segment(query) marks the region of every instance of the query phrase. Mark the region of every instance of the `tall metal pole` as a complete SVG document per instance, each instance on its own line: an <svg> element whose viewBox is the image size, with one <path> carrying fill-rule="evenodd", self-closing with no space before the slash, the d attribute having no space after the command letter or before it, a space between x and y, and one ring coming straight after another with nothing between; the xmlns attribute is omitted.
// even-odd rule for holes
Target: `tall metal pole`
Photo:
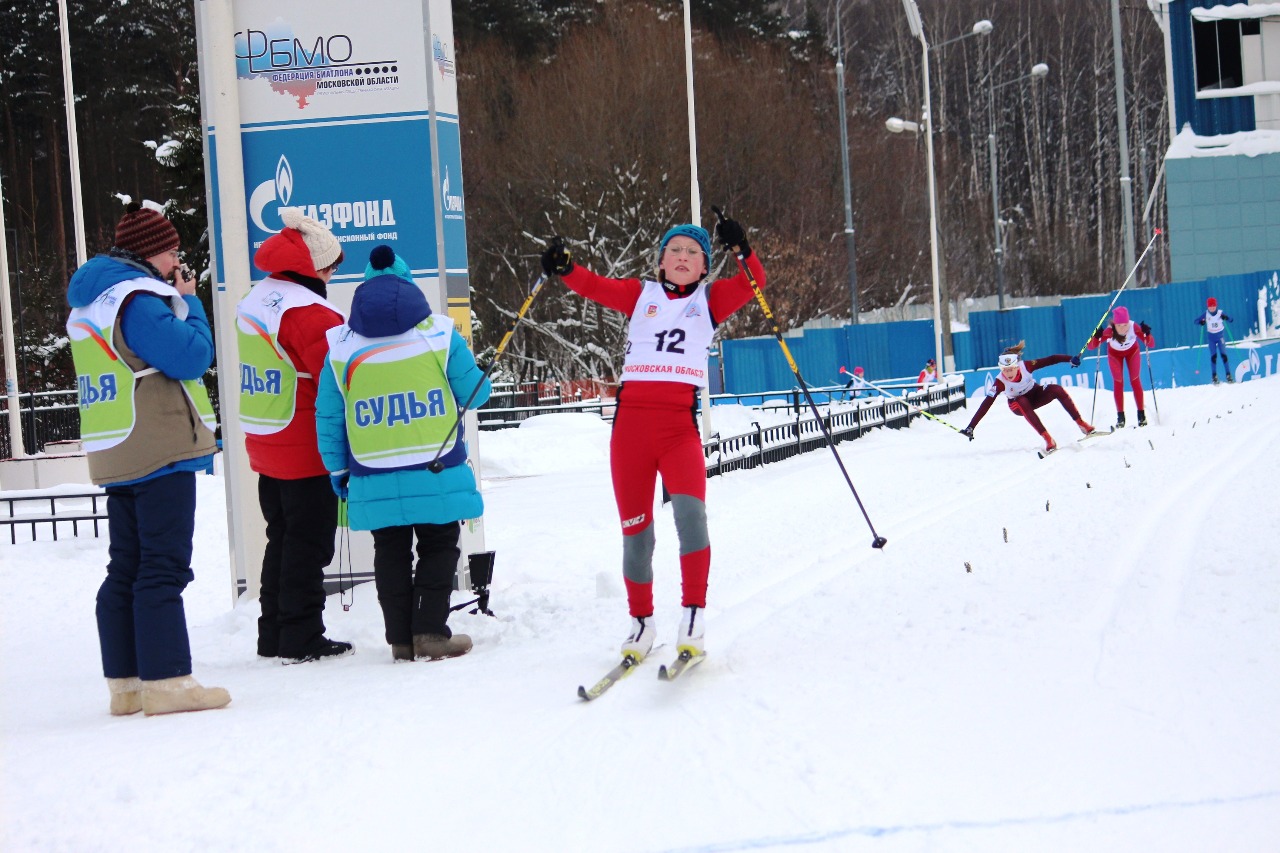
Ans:
<svg viewBox="0 0 1280 853"><path fill-rule="evenodd" d="M1134 216L1127 135L1127 120L1121 33L1121 24L1119 8L1119 0L1111 0L1111 12L1113 36L1113 51L1119 142L1120 176L1120 185L1124 224L1124 253L1126 270L1132 270L1135 264Z"/></svg>
<svg viewBox="0 0 1280 853"><path fill-rule="evenodd" d="M698 165L696 135L696 122L691 17L690 0L683 0L683 16L685 59L687 112L689 135L689 142L691 217L692 224L700 225L700 194L698 176ZM706 440L713 436L709 383L700 391L702 437ZM707 257L706 262L710 270L711 258Z"/></svg>
<svg viewBox="0 0 1280 853"><path fill-rule="evenodd" d="M58 4L60 27L64 91L67 119L68 150L71 176L71 188L75 244L77 256L77 266L83 265L87 259L87 254L81 184L78 150L78 138L69 43L69 31L66 0L59 0Z"/></svg>
<svg viewBox="0 0 1280 853"><path fill-rule="evenodd" d="M845 221L845 237L848 260L849 287L851 302L851 324L859 323L859 302L858 298L854 226L853 222L846 114L846 97L840 13L837 6L836 13L837 35L837 56L836 69L838 88L841 155L842 160Z"/></svg>
<svg viewBox="0 0 1280 853"><path fill-rule="evenodd" d="M937 200L934 158L929 59L929 46L921 27L919 38L922 50L923 76L924 118L926 125L927 168L930 214L930 242L934 311L935 363L940 378L946 366L944 358L940 281L939 237L937 218Z"/></svg>
<svg viewBox="0 0 1280 853"><path fill-rule="evenodd" d="M1004 294L1003 247L1003 231L1000 210L998 178L996 137L993 130L988 136L989 158L993 208L995 269L998 300L998 309L1003 311L1005 307Z"/></svg>
<svg viewBox="0 0 1280 853"><path fill-rule="evenodd" d="M20 403L18 394L15 338L15 327L10 295L9 265L7 251L7 232L4 227L3 192L0 186L0 324L3 335L3 352L5 364L5 383L10 444L10 454L12 458L25 458L26 454L21 424Z"/></svg>

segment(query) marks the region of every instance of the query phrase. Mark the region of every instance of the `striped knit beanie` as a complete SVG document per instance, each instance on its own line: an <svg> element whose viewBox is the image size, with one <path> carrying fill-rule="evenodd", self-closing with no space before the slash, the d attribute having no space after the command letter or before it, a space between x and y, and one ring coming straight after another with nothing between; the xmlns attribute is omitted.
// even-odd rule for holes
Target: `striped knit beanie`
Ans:
<svg viewBox="0 0 1280 853"><path fill-rule="evenodd" d="M174 226L159 212L149 208L143 208L138 202L131 202L127 207L124 215L116 226L113 245L145 259L153 257L178 248L180 244L179 236Z"/></svg>

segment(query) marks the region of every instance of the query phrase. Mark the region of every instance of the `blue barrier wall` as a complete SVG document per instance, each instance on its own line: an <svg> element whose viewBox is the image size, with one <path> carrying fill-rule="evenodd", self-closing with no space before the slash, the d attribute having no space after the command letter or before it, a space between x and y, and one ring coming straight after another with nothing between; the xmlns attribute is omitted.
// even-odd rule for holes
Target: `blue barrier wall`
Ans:
<svg viewBox="0 0 1280 853"><path fill-rule="evenodd" d="M1160 389L1210 383L1211 379L1205 346L1153 350L1142 355L1141 381L1145 389ZM1280 373L1280 341L1263 344L1240 344L1227 346L1229 362L1237 383L1268 377ZM1108 392L1113 388L1107 358L1094 353L1085 358L1079 368L1072 369L1068 363L1038 370L1035 375L1038 379L1067 386L1090 388L1095 386ZM995 367L961 372L969 395L984 387L989 377L993 380L997 372ZM1028 358L1036 358L1049 353L1027 349ZM1129 387L1126 373L1125 390Z"/></svg>
<svg viewBox="0 0 1280 853"><path fill-rule="evenodd" d="M1147 322L1152 328L1158 350L1199 347L1204 343L1203 328L1194 321L1204 313L1206 299L1212 295L1232 320L1226 329L1229 342L1260 333L1256 300L1261 289L1273 315L1280 300L1280 270L1261 271L1124 291L1116 304L1126 306L1134 322ZM809 330L785 339L806 383L812 386L842 384L846 379L839 367L863 366L868 381L914 380L934 351L932 319ZM994 367L999 352L1021 340L1027 343L1026 357L1083 351L1091 333L1100 321L1109 320L1108 310L1115 293L1064 298L1059 306L970 312L970 330L952 335L956 371ZM721 341L725 393L747 394L795 387L795 379L774 337ZM1191 384L1206 378L1182 370L1177 377L1178 384ZM718 374L718 361L711 368Z"/></svg>

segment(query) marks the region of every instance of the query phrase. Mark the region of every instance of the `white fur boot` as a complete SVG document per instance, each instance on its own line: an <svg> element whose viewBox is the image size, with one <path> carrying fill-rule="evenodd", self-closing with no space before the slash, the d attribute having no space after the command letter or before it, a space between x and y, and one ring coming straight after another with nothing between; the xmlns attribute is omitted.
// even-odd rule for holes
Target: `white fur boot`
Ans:
<svg viewBox="0 0 1280 853"><path fill-rule="evenodd" d="M196 711L221 708L229 704L231 698L227 690L218 687L206 688L202 686L190 675L173 678L142 682L142 709L147 716L170 713Z"/></svg>
<svg viewBox="0 0 1280 853"><path fill-rule="evenodd" d="M142 710L142 682L136 676L127 678L108 678L107 683L111 695L110 706L110 714L117 716L122 716L134 714Z"/></svg>

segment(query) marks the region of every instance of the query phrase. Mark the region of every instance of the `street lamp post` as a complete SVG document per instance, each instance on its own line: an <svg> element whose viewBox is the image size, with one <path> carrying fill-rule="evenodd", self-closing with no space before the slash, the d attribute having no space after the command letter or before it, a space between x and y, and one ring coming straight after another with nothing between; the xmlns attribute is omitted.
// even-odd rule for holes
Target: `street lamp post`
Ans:
<svg viewBox="0 0 1280 853"><path fill-rule="evenodd" d="M838 7L836 13L837 37L837 55L836 68L839 104L840 139L842 160L845 221L845 237L848 259L849 286L851 303L851 324L857 324L859 320L859 303L858 299L854 227L852 209L845 97L846 99L841 26Z"/></svg>
<svg viewBox="0 0 1280 853"><path fill-rule="evenodd" d="M999 310L1005 310L1004 296L1003 246L1004 238L999 196L997 153L995 125L994 94L996 90L1029 79L1036 79L1047 75L1049 68L1047 64L1038 63L1032 67L1030 73L998 85L994 85L993 72L989 72L989 101L990 127L988 138L989 160L993 207L995 271Z"/></svg>
<svg viewBox="0 0 1280 853"><path fill-rule="evenodd" d="M944 360L943 331L944 312L942 311L936 183L934 162L929 53L931 49L924 32L916 0L902 0L911 34L920 42L923 84L923 101L922 118L926 140L928 190L930 211L930 245L934 311L935 358L939 371L953 368ZM934 47L941 47L971 36L989 34L993 28L991 21L983 20L976 23L968 33L940 43ZM919 124L891 117L885 124L891 132L919 131ZM944 316L949 327L950 321L949 304ZM948 328L948 343L951 336Z"/></svg>

